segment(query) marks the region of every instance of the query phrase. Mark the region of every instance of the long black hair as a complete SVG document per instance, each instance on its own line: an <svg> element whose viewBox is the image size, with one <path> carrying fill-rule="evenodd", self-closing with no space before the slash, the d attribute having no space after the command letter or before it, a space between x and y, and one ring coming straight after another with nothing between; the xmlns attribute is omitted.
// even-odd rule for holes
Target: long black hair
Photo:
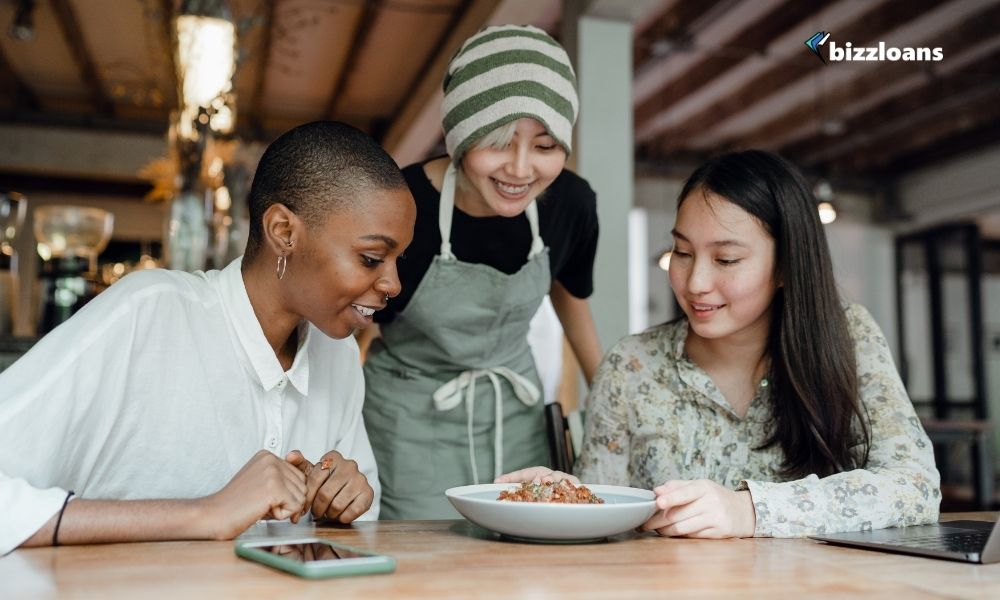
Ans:
<svg viewBox="0 0 1000 600"><path fill-rule="evenodd" d="M708 190L746 211L771 235L775 243L775 281L781 282L771 305L770 331L765 350L771 364L769 381L775 405L776 425L764 448L779 444L784 453L783 476L795 479L811 474L824 476L865 465L870 447L870 431L857 394L859 388L854 347L836 285L826 237L808 184L796 167L776 154L758 150L723 154L708 161L691 175L679 196L678 207L690 194ZM852 456L852 427L856 418L860 425L863 456Z"/></svg>

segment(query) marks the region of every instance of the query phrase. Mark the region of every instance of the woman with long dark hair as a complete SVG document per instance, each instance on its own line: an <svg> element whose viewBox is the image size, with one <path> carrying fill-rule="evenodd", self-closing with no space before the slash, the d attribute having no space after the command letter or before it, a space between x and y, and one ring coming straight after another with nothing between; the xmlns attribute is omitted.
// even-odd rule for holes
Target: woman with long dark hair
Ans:
<svg viewBox="0 0 1000 600"><path fill-rule="evenodd" d="M900 380L881 330L863 306L842 304L835 283L828 247L808 186L795 167L775 154L753 150L719 156L704 164L689 178L680 196L669 272L671 284L685 317L621 340L604 358L590 394L585 441L576 471L583 481L653 488L660 510L644 526L661 534L698 537L785 536L919 524L936 521L940 502L939 479L931 447ZM501 477L506 481L562 476L543 469L531 469Z"/></svg>

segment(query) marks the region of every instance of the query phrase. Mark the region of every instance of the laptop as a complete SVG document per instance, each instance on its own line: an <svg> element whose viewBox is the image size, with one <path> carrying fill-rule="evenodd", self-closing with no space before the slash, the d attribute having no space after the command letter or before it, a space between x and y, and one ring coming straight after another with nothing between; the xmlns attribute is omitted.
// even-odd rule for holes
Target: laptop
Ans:
<svg viewBox="0 0 1000 600"><path fill-rule="evenodd" d="M946 559L983 564L1000 562L1000 522L957 520L929 525L882 529L871 531L817 535L810 538L831 544Z"/></svg>

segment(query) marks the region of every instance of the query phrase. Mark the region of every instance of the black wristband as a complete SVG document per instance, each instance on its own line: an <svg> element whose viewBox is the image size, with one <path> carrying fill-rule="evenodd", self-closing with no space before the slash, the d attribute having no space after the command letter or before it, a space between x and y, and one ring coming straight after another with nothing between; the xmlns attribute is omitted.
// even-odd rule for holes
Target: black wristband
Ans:
<svg viewBox="0 0 1000 600"><path fill-rule="evenodd" d="M73 491L68 491L68 492L58 516L53 534L52 543L53 547L59 546L58 535L59 530L65 509L70 499L76 493Z"/></svg>

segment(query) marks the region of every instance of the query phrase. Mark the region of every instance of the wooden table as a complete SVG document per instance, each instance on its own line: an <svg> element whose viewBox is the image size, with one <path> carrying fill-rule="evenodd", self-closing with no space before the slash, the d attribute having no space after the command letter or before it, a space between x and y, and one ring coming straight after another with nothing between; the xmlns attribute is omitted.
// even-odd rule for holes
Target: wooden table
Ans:
<svg viewBox="0 0 1000 600"><path fill-rule="evenodd" d="M390 521L358 524L348 528L316 528L317 535L392 555L398 561L395 574L308 581L235 557L232 542L179 542L105 545L17 550L0 560L0 598L134 598L167 597L177 600L198 597L368 599L421 598L535 598L612 599L704 596L829 597L873 596L902 598L947 597L1000 598L1000 565L977 565L842 548L804 539L686 540L631 533L616 536L606 543L579 545L545 545L508 542L463 521ZM948 515L952 518L996 519L995 513Z"/></svg>

